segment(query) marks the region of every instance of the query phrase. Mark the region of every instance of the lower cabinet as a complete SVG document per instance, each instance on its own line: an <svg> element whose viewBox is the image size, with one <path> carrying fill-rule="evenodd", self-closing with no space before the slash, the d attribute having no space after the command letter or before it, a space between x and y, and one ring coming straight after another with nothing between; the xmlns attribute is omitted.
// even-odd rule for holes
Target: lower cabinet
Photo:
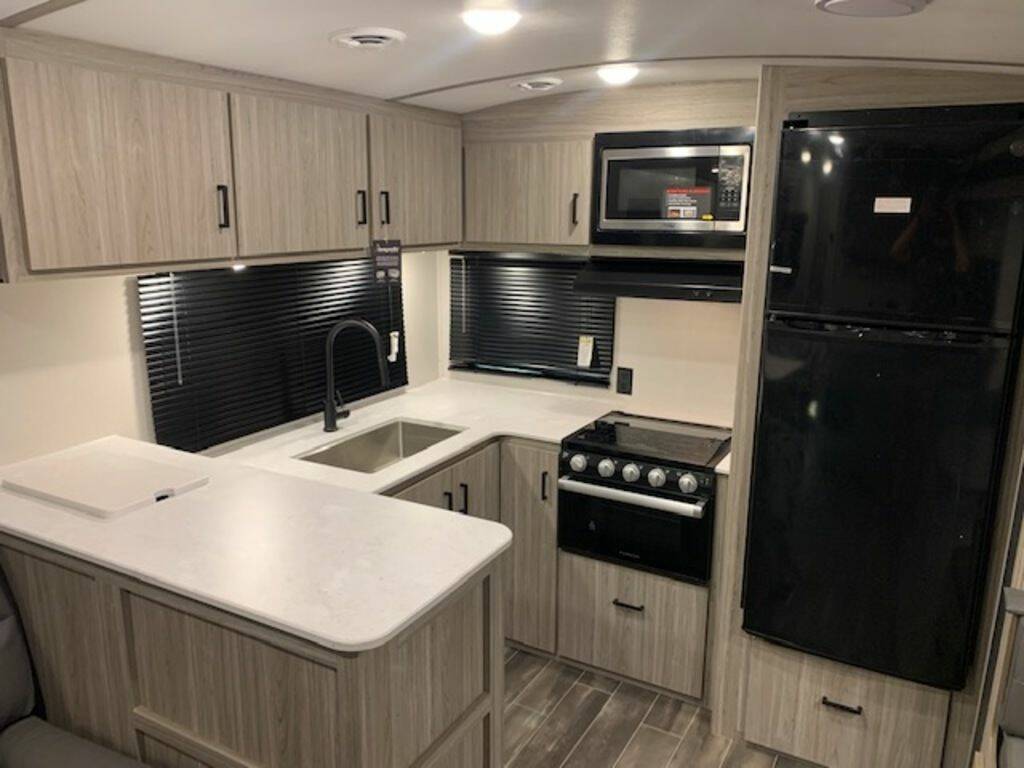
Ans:
<svg viewBox="0 0 1024 768"><path fill-rule="evenodd" d="M703 695L708 597L707 588L564 552L559 553L558 635L560 655L696 698Z"/></svg>
<svg viewBox="0 0 1024 768"><path fill-rule="evenodd" d="M446 468L433 473L396 494L397 498L496 521L499 519L500 496L499 489L500 475L499 471L500 451L498 443L493 443Z"/></svg>
<svg viewBox="0 0 1024 768"><path fill-rule="evenodd" d="M862 768L878 766L889 768L938 768L941 761L950 694L945 691L863 670L752 639L750 644L745 724L745 736L748 741L832 768Z"/></svg>
<svg viewBox="0 0 1024 768"><path fill-rule="evenodd" d="M512 530L514 536L510 553L506 555L504 584L507 598L505 618L506 636L514 641L551 653L555 653L556 643L557 552L557 483L559 450L558 446L513 439L502 443L501 462L501 521Z"/></svg>

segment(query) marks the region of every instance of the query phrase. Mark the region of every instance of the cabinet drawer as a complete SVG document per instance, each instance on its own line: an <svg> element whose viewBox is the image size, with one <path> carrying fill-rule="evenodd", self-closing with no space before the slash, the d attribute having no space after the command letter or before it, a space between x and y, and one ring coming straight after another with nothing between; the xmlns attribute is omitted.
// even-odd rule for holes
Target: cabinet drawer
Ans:
<svg viewBox="0 0 1024 768"><path fill-rule="evenodd" d="M560 655L697 698L702 697L703 685L708 596L706 588L567 553L559 552L558 640Z"/></svg>
<svg viewBox="0 0 1024 768"><path fill-rule="evenodd" d="M936 768L940 765L949 701L948 692L821 659L754 639L750 645L745 735L749 741L833 768L865 768L872 765L893 768Z"/></svg>

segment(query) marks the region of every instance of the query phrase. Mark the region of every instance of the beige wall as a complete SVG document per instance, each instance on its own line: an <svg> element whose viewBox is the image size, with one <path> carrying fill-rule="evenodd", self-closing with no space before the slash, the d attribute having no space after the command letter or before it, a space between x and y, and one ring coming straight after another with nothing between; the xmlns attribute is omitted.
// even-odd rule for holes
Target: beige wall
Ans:
<svg viewBox="0 0 1024 768"><path fill-rule="evenodd" d="M739 349L740 304L619 298L616 305L614 365L634 368L634 394L626 397L615 394L612 387L579 386L550 380L455 371L446 374L453 378L495 383L522 388L607 398L611 407L638 413L722 426L732 425ZM448 256L441 252L437 272L438 366L442 374L447 370L449 359L450 290Z"/></svg>
<svg viewBox="0 0 1024 768"><path fill-rule="evenodd" d="M153 440L144 355L139 331L134 278L122 276L90 276L71 279L52 279L0 285L0 465L110 434ZM406 344L410 382L414 386L438 377L436 302L437 255L413 253L404 258L403 292L405 300Z"/></svg>

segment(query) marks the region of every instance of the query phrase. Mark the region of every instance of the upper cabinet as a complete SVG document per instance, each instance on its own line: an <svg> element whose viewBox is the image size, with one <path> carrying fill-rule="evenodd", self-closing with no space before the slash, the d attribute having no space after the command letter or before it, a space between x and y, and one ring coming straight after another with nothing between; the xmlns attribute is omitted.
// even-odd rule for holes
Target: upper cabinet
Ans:
<svg viewBox="0 0 1024 768"><path fill-rule="evenodd" d="M339 250L363 247L368 244L368 181L365 113L280 98L231 94L239 248L241 256Z"/></svg>
<svg viewBox="0 0 1024 768"><path fill-rule="evenodd" d="M20 182L30 268L47 270L234 257L236 238L230 226L227 196L232 177L227 96L225 92L93 70L71 65L7 58L9 97Z"/></svg>
<svg viewBox="0 0 1024 768"><path fill-rule="evenodd" d="M592 142L581 140L539 142L485 142L468 144L465 149L466 211L466 241L484 243L585 245L589 239L591 168Z"/></svg>
<svg viewBox="0 0 1024 768"><path fill-rule="evenodd" d="M373 237L380 239L401 239L404 245L422 245L457 242L462 239L462 184L461 132L458 127L398 116L373 114L370 118L370 139L373 188Z"/></svg>

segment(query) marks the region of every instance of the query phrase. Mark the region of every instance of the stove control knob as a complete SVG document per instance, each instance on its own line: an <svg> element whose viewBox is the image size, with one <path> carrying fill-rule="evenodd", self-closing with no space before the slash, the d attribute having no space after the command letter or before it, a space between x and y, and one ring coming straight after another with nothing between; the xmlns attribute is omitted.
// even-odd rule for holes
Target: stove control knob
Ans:
<svg viewBox="0 0 1024 768"><path fill-rule="evenodd" d="M639 479L640 475L640 469L635 463L629 463L622 469L622 474L624 481L632 483Z"/></svg>
<svg viewBox="0 0 1024 768"><path fill-rule="evenodd" d="M699 485L697 478L691 473L684 473L679 479L678 483L680 491L684 493L691 494L695 492Z"/></svg>
<svg viewBox="0 0 1024 768"><path fill-rule="evenodd" d="M648 482L651 487L658 488L662 487L666 481L666 476L664 471L659 468L654 468L649 471L647 478Z"/></svg>
<svg viewBox="0 0 1024 768"><path fill-rule="evenodd" d="M606 478L612 477L614 474L616 469L615 464L611 459L605 458L600 461L598 465L598 472L601 477Z"/></svg>
<svg viewBox="0 0 1024 768"><path fill-rule="evenodd" d="M586 470L588 465L587 457L583 454L577 453L571 457L569 464L571 469L575 472L582 472Z"/></svg>

